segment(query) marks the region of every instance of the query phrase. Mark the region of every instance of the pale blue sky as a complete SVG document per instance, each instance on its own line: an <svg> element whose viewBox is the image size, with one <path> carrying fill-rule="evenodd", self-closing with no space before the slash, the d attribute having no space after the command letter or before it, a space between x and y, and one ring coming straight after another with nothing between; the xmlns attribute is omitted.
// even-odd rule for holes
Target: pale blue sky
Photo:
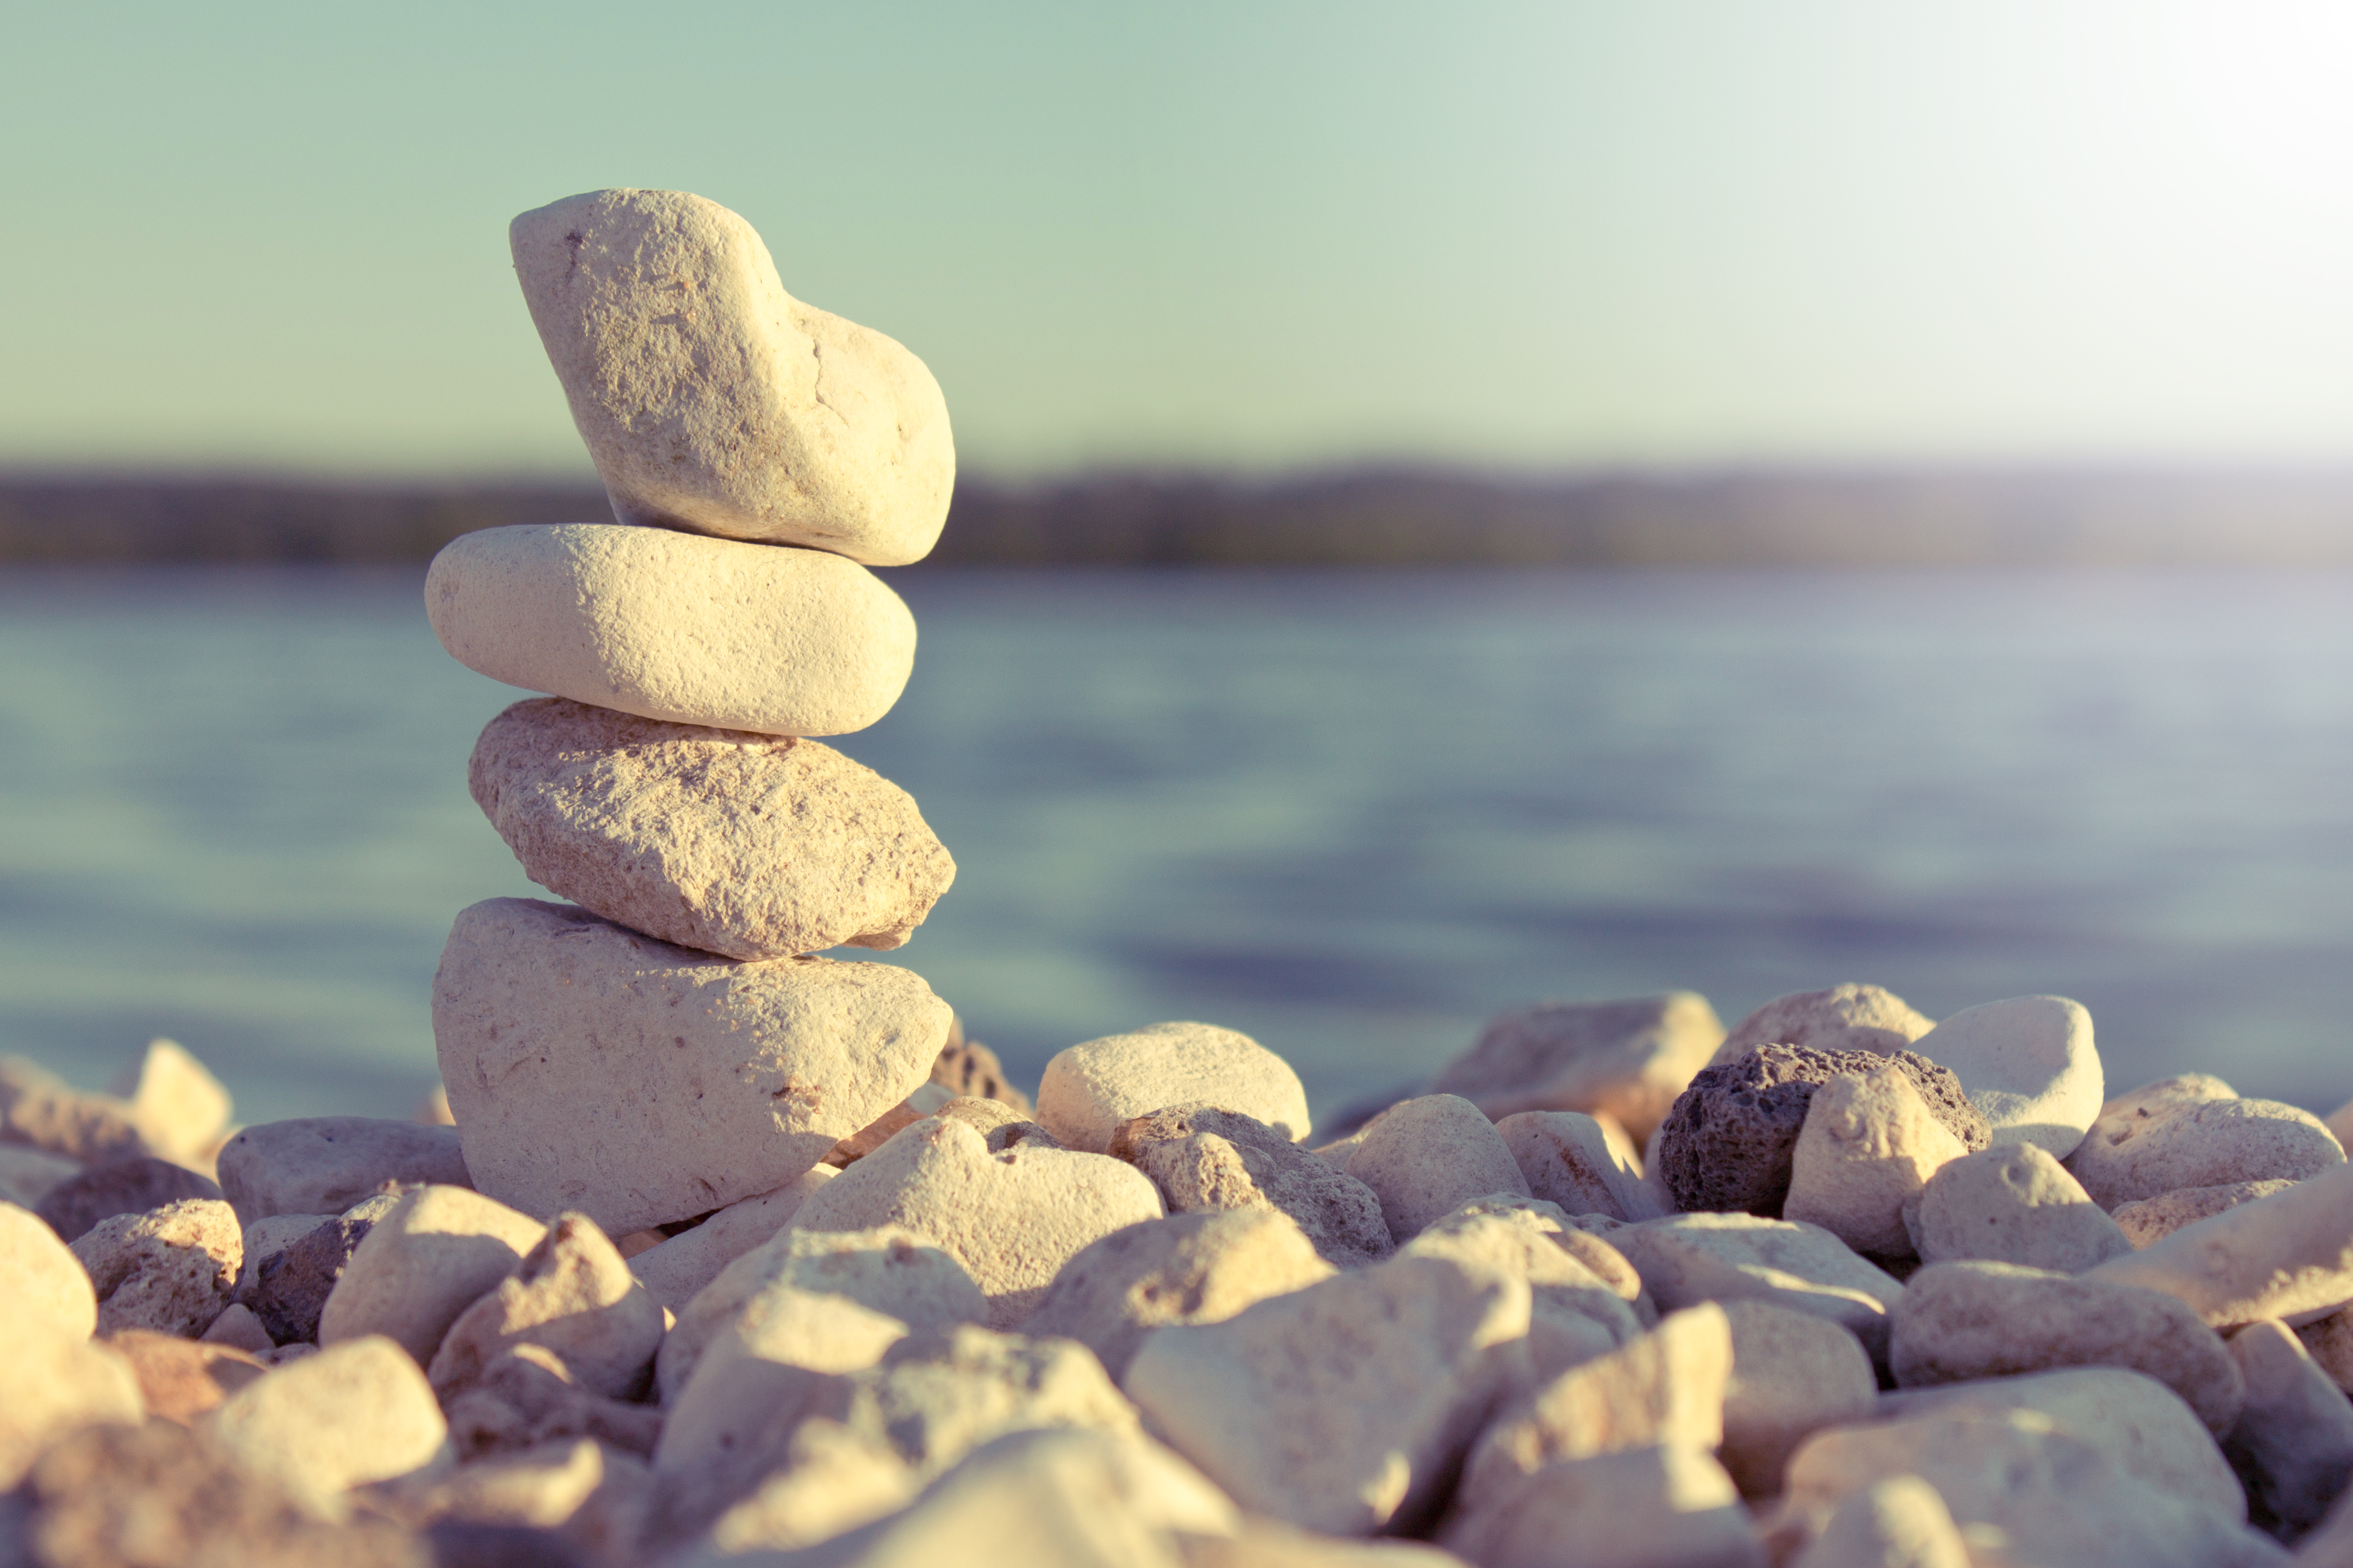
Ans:
<svg viewBox="0 0 2353 1568"><path fill-rule="evenodd" d="M1540 468L1767 461L2353 459L2353 8L2321 0L1626 0L1622 5L643 5L324 6L310 4L17 7L0 39L0 462L237 466L413 473L581 470L585 463L508 270L504 230L513 211L600 184L685 187L735 207L761 228L794 294L901 337L942 379L966 470L1032 473L1106 462L1277 468L1394 458Z"/></svg>

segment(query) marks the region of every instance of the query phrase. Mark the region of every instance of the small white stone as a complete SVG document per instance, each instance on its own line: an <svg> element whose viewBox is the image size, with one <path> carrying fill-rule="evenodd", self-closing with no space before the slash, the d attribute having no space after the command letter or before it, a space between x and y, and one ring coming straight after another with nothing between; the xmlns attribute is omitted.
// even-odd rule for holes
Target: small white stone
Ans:
<svg viewBox="0 0 2353 1568"><path fill-rule="evenodd" d="M1789 1221L1820 1225L1859 1252L1886 1258L1905 1257L1913 1247L1903 1219L1905 1206L1919 1198L1936 1171L1967 1152L1965 1145L1932 1111L1906 1072L1893 1063L1867 1074L1841 1073L1814 1092L1792 1152L1791 1181L1782 1216Z"/></svg>
<svg viewBox="0 0 2353 1568"><path fill-rule="evenodd" d="M1495 1121L1525 1111L1572 1111L1610 1115L1637 1141L1647 1136L1725 1037L1724 1027L1705 998L1689 991L1590 1004L1548 1003L1502 1014L1489 1020L1473 1045L1439 1071L1429 1092L1461 1095Z"/></svg>
<svg viewBox="0 0 2353 1568"><path fill-rule="evenodd" d="M1852 1493L1836 1508L1820 1535L1797 1557L1793 1568L1970 1568L1970 1557L1963 1537L1936 1489L1915 1475L1891 1477Z"/></svg>
<svg viewBox="0 0 2353 1568"><path fill-rule="evenodd" d="M372 1335L343 1342L262 1376L230 1397L212 1417L211 1431L240 1463L277 1480L314 1513L330 1520L344 1517L349 1488L446 1468L454 1462L442 1414L416 1361L391 1339Z"/></svg>
<svg viewBox="0 0 2353 1568"><path fill-rule="evenodd" d="M44 1332L85 1341L95 1331L99 1306L90 1276L79 1258L46 1222L14 1203L0 1203L0 1277L8 1282L0 1295L0 1321L10 1333Z"/></svg>
<svg viewBox="0 0 2353 1568"><path fill-rule="evenodd" d="M2218 1329L2274 1317L2296 1325L2327 1316L2353 1300L2353 1165L2341 1164L2273 1195L2227 1210L2181 1228L2134 1254L2111 1259L2089 1274L2090 1279L2163 1291L2177 1297Z"/></svg>
<svg viewBox="0 0 2353 1568"><path fill-rule="evenodd" d="M521 1343L536 1344L557 1355L578 1385L596 1394L625 1398L641 1386L665 1332L662 1308L631 1275L612 1242L584 1214L560 1214L516 1268L459 1315L444 1337L427 1370L435 1392L445 1401L472 1382L486 1363Z"/></svg>
<svg viewBox="0 0 2353 1568"><path fill-rule="evenodd" d="M1738 1060L1752 1049L1769 1045L1791 1045L1826 1052L1863 1051L1889 1057L1929 1033L1935 1024L1897 996L1877 985L1845 983L1826 990L1784 994L1757 1008L1731 1029L1705 1066L1723 1066Z"/></svg>
<svg viewBox="0 0 2353 1568"><path fill-rule="evenodd" d="M1345 1173L1371 1188L1380 1201L1384 1218L1395 1240L1402 1245L1428 1225L1472 1200L1497 1193L1524 1197L1533 1195L1512 1151L1484 1114L1460 1095L1441 1094L1409 1099L1388 1109L1368 1126L1348 1161Z"/></svg>
<svg viewBox="0 0 2353 1568"><path fill-rule="evenodd" d="M1168 1107L1202 1103L1251 1117L1296 1142L1306 1137L1311 1127L1304 1089L1295 1072L1281 1058L1239 1032L1202 1023L1169 1022L1073 1046L1055 1055L1044 1069L1038 1095L1037 1120L1068 1148L1103 1154L1117 1126L1134 1118Z"/></svg>
<svg viewBox="0 0 2353 1568"><path fill-rule="evenodd" d="M785 1229L807 1196L839 1173L834 1167L819 1164L775 1191L742 1200L718 1211L701 1224L628 1259L630 1269L659 1303L680 1311L733 1260L763 1245Z"/></svg>
<svg viewBox="0 0 2353 1568"><path fill-rule="evenodd" d="M2230 1336L2228 1347L2246 1383L2246 1402L2238 1423L2224 1438L2224 1447L2249 1481L2252 1497L2291 1537L2317 1526L2353 1476L2353 1406L2325 1371L2316 1366L2293 1331L2274 1320L2248 1324Z"/></svg>
<svg viewBox="0 0 2353 1568"><path fill-rule="evenodd" d="M1610 1135L1610 1128L1593 1117L1572 1111L1527 1111L1504 1117L1494 1124L1535 1197L1557 1204L1567 1214L1600 1213L1630 1223L1661 1216L1665 1211L1643 1183L1641 1160L1630 1148Z"/></svg>
<svg viewBox="0 0 2353 1568"><path fill-rule="evenodd" d="M99 1298L98 1328L105 1333L138 1328L189 1339L205 1331L232 1301L242 1260L242 1235L231 1206L219 1200L186 1199L145 1213L120 1215L100 1222L72 1243L72 1252L87 1269Z"/></svg>
<svg viewBox="0 0 2353 1568"><path fill-rule="evenodd" d="M1995 1147L2020 1142L2032 1142L2063 1160L2079 1144L2102 1108L2105 1079L2089 1012L2073 1000L2053 996L2029 996L1979 1005L1952 1015L1913 1043L1913 1048L1953 1071L1972 1102L1988 1118Z"/></svg>
<svg viewBox="0 0 2353 1568"><path fill-rule="evenodd" d="M2185 1075L2150 1084L2109 1101L2066 1163L2094 1200L2107 1210L2179 1189L2273 1179L2303 1180L2347 1163L2342 1146L2316 1116L2283 1102L2239 1098L2221 1080L2204 1075Z"/></svg>
<svg viewBox="0 0 2353 1568"><path fill-rule="evenodd" d="M1634 1266L1659 1308L1669 1311L1707 1301L1756 1300L1830 1319L1855 1334L1877 1363L1886 1354L1888 1313L1904 1297L1905 1287L1819 1226L1739 1214L1677 1215L1611 1231L1608 1241Z"/></svg>
<svg viewBox="0 0 2353 1568"><path fill-rule="evenodd" d="M1723 1394L1721 1459L1746 1496L1761 1499L1779 1493L1788 1456L1813 1431L1869 1417L1875 1408L1879 1385L1869 1356L1855 1335L1832 1321L1751 1299L1721 1303L1731 1334L1733 1365Z"/></svg>
<svg viewBox="0 0 2353 1568"><path fill-rule="evenodd" d="M1461 1514L1444 1531L1440 1542L1472 1562L1509 1568L1571 1562L1587 1568L1765 1568L1767 1553L1726 1472L1703 1447L1669 1443L1556 1461L1532 1475L1514 1477L1507 1492Z"/></svg>
<svg viewBox="0 0 2353 1568"><path fill-rule="evenodd" d="M321 1310L318 1342L322 1347L382 1334L406 1350L420 1367L430 1363L449 1326L476 1300L515 1270L546 1234L543 1223L469 1189L430 1184L404 1194L373 1226L356 1248Z"/></svg>
<svg viewBox="0 0 2353 1568"><path fill-rule="evenodd" d="M1945 1164L1905 1207L1904 1222L1918 1257L1926 1263L1977 1258L2072 1273L2081 1272L2131 1250L2133 1244L2118 1223L2097 1206L2064 1166L2038 1144L2015 1141L1968 1154Z"/></svg>

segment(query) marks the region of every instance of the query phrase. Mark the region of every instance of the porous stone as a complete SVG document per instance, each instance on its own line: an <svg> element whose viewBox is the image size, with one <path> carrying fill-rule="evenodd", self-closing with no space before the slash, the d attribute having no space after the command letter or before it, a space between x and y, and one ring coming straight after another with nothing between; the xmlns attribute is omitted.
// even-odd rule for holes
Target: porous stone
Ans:
<svg viewBox="0 0 2353 1568"><path fill-rule="evenodd" d="M445 1400L474 1380L487 1363L521 1343L536 1343L560 1358L578 1385L596 1394L627 1396L643 1386L664 1333L663 1309L634 1278L613 1244L586 1215L568 1213L557 1215L518 1268L461 1313L445 1334L427 1371L435 1392Z"/></svg>
<svg viewBox="0 0 2353 1568"><path fill-rule="evenodd" d="M1796 1558L1794 1568L1971 1568L1968 1546L1938 1492L1917 1476L1895 1476L1855 1490L1840 1502L1819 1536Z"/></svg>
<svg viewBox="0 0 2353 1568"><path fill-rule="evenodd" d="M955 865L904 791L865 766L815 741L660 722L558 698L520 701L490 721L474 748L468 775L471 795L534 881L616 923L677 945L744 960L786 957L845 944L881 950L901 947L954 879Z"/></svg>
<svg viewBox="0 0 2353 1568"><path fill-rule="evenodd" d="M1967 1152L1958 1138L1934 1114L1903 1068L1891 1061L1864 1073L1839 1073L1815 1090L1791 1153L1790 1183L1781 1213L1787 1220L1820 1225L1862 1254L1901 1258L1914 1250L1904 1220L1904 1208L1920 1198L1931 1176Z"/></svg>
<svg viewBox="0 0 2353 1568"><path fill-rule="evenodd" d="M1281 1058L1239 1032L1202 1023L1170 1022L1075 1045L1059 1053L1047 1063L1038 1094L1037 1120L1066 1147L1098 1153L1107 1151L1114 1131L1123 1122L1164 1108L1200 1104L1242 1113L1295 1141L1306 1138L1310 1126L1304 1089L1295 1072Z"/></svg>
<svg viewBox="0 0 2353 1568"><path fill-rule="evenodd" d="M1477 1204L1431 1223L1400 1250L1405 1254L1453 1259L1467 1268L1495 1269L1526 1280L1531 1289L1531 1321L1526 1349L1528 1380L1540 1384L1566 1370L1607 1354L1641 1335L1643 1324L1612 1283L1592 1271L1564 1239L1572 1233L1532 1202L1526 1209L1494 1211Z"/></svg>
<svg viewBox="0 0 2353 1568"><path fill-rule="evenodd" d="M2176 1231L2137 1252L2105 1262L2087 1278L2168 1292L2219 1329L2275 1317L2295 1325L2326 1317L2353 1300L2353 1167L2341 1164L2272 1195L2226 1210Z"/></svg>
<svg viewBox="0 0 2353 1568"><path fill-rule="evenodd" d="M1133 1166L1106 1156L1026 1143L992 1154L981 1134L964 1123L926 1119L911 1126L812 1195L795 1217L801 1231L861 1231L880 1226L901 1226L938 1245L963 1266L988 1300L990 1326L1013 1329L1025 1321L1067 1261L1092 1242L1129 1224L1162 1217L1166 1211L1156 1186Z"/></svg>
<svg viewBox="0 0 2353 1568"><path fill-rule="evenodd" d="M891 710L911 674L917 632L905 603L864 567L828 552L748 544L659 529L592 523L502 526L461 535L436 554L425 584L427 616L444 648L462 664L497 681L653 721L777 735L830 735L863 730Z"/></svg>
<svg viewBox="0 0 2353 1568"><path fill-rule="evenodd" d="M1346 1173L1375 1192L1392 1238L1402 1244L1424 1226L1471 1200L1493 1194L1530 1196L1529 1187L1510 1149L1484 1114L1461 1096L1443 1094L1419 1097L1395 1104L1367 1127L1347 1163Z"/></svg>
<svg viewBox="0 0 2353 1568"><path fill-rule="evenodd" d="M141 1155L91 1167L49 1190L35 1211L69 1244L101 1221L119 1215L142 1214L182 1200L222 1198L221 1189L210 1180L174 1163Z"/></svg>
<svg viewBox="0 0 2353 1568"><path fill-rule="evenodd" d="M1870 1357L1853 1333L1831 1320L1750 1299L1720 1303L1730 1333L1732 1363L1722 1394L1723 1441L1718 1456L1745 1496L1761 1500L1779 1493L1788 1456L1814 1430L1868 1418L1873 1412L1879 1386Z"/></svg>
<svg viewBox="0 0 2353 1568"><path fill-rule="evenodd" d="M1608 1114L1637 1140L1646 1137L1725 1037L1724 1027L1705 998L1689 991L1590 1004L1546 1003L1502 1014L1489 1020L1472 1046L1440 1069L1428 1092L1461 1095L1497 1121L1520 1112L1565 1111Z"/></svg>
<svg viewBox="0 0 2353 1568"><path fill-rule="evenodd" d="M1129 1365L1124 1387L1167 1441L1245 1508L1327 1533L1365 1535L1429 1512L1496 1399L1513 1382L1517 1348L1529 1326L1529 1289L1516 1277L1436 1258L1401 1257L1256 1304L1224 1323L1162 1328L1148 1337Z"/></svg>
<svg viewBox="0 0 2353 1568"><path fill-rule="evenodd" d="M2134 1247L2126 1231L2096 1205L2063 1165L2040 1144L2013 1141L1955 1159L1934 1173L1918 1196L1906 1202L1902 1218L1917 1256L1926 1263L1976 1258L2079 1274Z"/></svg>
<svg viewBox="0 0 2353 1568"><path fill-rule="evenodd" d="M1670 1311L1705 1302L1753 1300L1828 1319L1852 1332L1878 1363L1886 1357L1888 1315L1904 1298L1905 1287L1818 1226L1740 1214L1685 1214L1611 1230L1607 1240L1634 1266L1660 1309Z"/></svg>
<svg viewBox="0 0 2353 1568"><path fill-rule="evenodd" d="M2133 1248L2144 1248L2185 1226L2247 1203L2271 1196L2297 1184L2291 1179L2274 1179L2180 1189L2118 1205L2112 1217Z"/></svg>
<svg viewBox="0 0 2353 1568"><path fill-rule="evenodd" d="M0 1058L0 1142L51 1153L85 1164L102 1164L153 1153L130 1105L120 1099L76 1089L50 1072L24 1058Z"/></svg>
<svg viewBox="0 0 2353 1568"><path fill-rule="evenodd" d="M1556 1204L1567 1214L1600 1213L1630 1223L1657 1217L1663 1212L1642 1182L1640 1159L1628 1145L1610 1136L1610 1128L1592 1116L1572 1111L1525 1111L1504 1117L1494 1124L1523 1175L1532 1196Z"/></svg>
<svg viewBox="0 0 2353 1568"><path fill-rule="evenodd" d="M127 1360L107 1345L65 1332L30 1314L11 1311L7 1396L0 1401L0 1489L13 1489L43 1453L79 1428L94 1426L138 1426L144 1414L138 1382Z"/></svg>
<svg viewBox="0 0 2353 1568"><path fill-rule="evenodd" d="M448 1329L469 1306L515 1270L546 1234L544 1225L481 1194L453 1186L427 1185L402 1195L368 1230L353 1252L321 1311L317 1341L322 1348L371 1336L385 1336L408 1352L420 1368L430 1363Z"/></svg>
<svg viewBox="0 0 2353 1568"><path fill-rule="evenodd" d="M807 1198L838 1173L832 1166L819 1164L772 1192L744 1199L716 1212L703 1222L629 1259L630 1269L659 1304L679 1311L730 1264L783 1232Z"/></svg>
<svg viewBox="0 0 2353 1568"><path fill-rule="evenodd" d="M1724 1038L1707 1066L1728 1066L1757 1047L1775 1045L1797 1046L1829 1053L1865 1053L1893 1057L1928 1033L1936 1025L1900 998L1879 985L1845 983L1822 991L1789 994L1771 1000L1743 1018Z"/></svg>
<svg viewBox="0 0 2353 1568"><path fill-rule="evenodd" d="M51 1190L83 1171L79 1163L26 1146L0 1142L0 1199L31 1211Z"/></svg>
<svg viewBox="0 0 2353 1568"><path fill-rule="evenodd" d="M1472 1562L1498 1568L1527 1568L1569 1561L1599 1568L1765 1568L1767 1551L1726 1472L1704 1447L1666 1443L1555 1461L1531 1475L1514 1476L1507 1489L1459 1514L1440 1537L1441 1543Z"/></svg>
<svg viewBox="0 0 2353 1568"><path fill-rule="evenodd" d="M2344 1150L2316 1116L2282 1102L2238 1098L2221 1080L2204 1075L2186 1075L2149 1084L2107 1102L2067 1164L2093 1199L2106 1210L2180 1189L2273 1179L2303 1180L2346 1163Z"/></svg>
<svg viewBox="0 0 2353 1568"><path fill-rule="evenodd" d="M1172 1215L1208 1209L1268 1209L1288 1215L1324 1257L1339 1267L1362 1267L1388 1257L1394 1248L1378 1198L1369 1187L1294 1143L1286 1132L1250 1117L1202 1103L1156 1110L1119 1124L1108 1142L1107 1153L1134 1165L1154 1181Z"/></svg>
<svg viewBox="0 0 2353 1568"><path fill-rule="evenodd" d="M96 1225L71 1244L74 1254L88 1270L98 1296L98 1330L104 1334L136 1328L191 1338L204 1331L231 1302L242 1258L242 1235L230 1206L216 1199L188 1199L141 1214L117 1215Z"/></svg>
<svg viewBox="0 0 2353 1568"><path fill-rule="evenodd" d="M1968 1151L1988 1146L1990 1130L1950 1072L1915 1053L1897 1047L1891 1056L1869 1050L1824 1051L1807 1047L1778 1044L1759 1047L1727 1063L1711 1066L1700 1072L1661 1125L1654 1163L1680 1212L1746 1212L1768 1218L1779 1218L1788 1189L1794 1149L1816 1089L1841 1073L1866 1074L1894 1062L1906 1073L1932 1112Z"/></svg>
<svg viewBox="0 0 2353 1568"><path fill-rule="evenodd" d="M436 975L433 1013L441 1071L451 1096L475 1186L532 1214L576 1207L612 1234L687 1218L781 1186L818 1163L841 1137L856 1131L925 1080L953 1014L913 973L892 965L802 958L733 963L644 937L576 909L520 900L489 900L459 913Z"/></svg>
<svg viewBox="0 0 2353 1568"><path fill-rule="evenodd" d="M2228 1432L2238 1417L2243 1396L2242 1380L2221 1340L2179 1300L2163 1293L2105 1281L2098 1273L2072 1276L1996 1262L1966 1261L1927 1265L1912 1277L1894 1311L1888 1360L1897 1384L1908 1388L2075 1366L2117 1366L2145 1372L2179 1394L2213 1433Z"/></svg>
<svg viewBox="0 0 2353 1568"><path fill-rule="evenodd" d="M280 1238L274 1224L280 1217L297 1222L305 1216L274 1216L255 1222L247 1231L248 1277L239 1290L274 1342L280 1344L316 1341L323 1310L355 1251L371 1228L400 1202L400 1193L381 1193L364 1199L342 1215L316 1216L316 1222ZM271 1247L257 1263L249 1250L259 1245Z"/></svg>
<svg viewBox="0 0 2353 1568"><path fill-rule="evenodd" d="M324 1117L290 1120L246 1127L226 1144L219 1157L222 1191L246 1226L276 1215L343 1214L371 1195L417 1184L471 1185L456 1128L362 1117Z"/></svg>
<svg viewBox="0 0 2353 1568"><path fill-rule="evenodd" d="M451 1463L445 1419L416 1361L395 1341L370 1334L332 1346L249 1384L228 1399L212 1417L211 1431L242 1466L277 1480L313 1514L331 1521L346 1516L348 1489Z"/></svg>
<svg viewBox="0 0 2353 1568"><path fill-rule="evenodd" d="M263 1375L269 1369L255 1353L146 1330L130 1329L110 1334L106 1345L129 1362L139 1386L147 1415L188 1426L220 1405L233 1394Z"/></svg>
<svg viewBox="0 0 2353 1568"><path fill-rule="evenodd" d="M2293 1331L2274 1320L2247 1324L2226 1342L2245 1382L2246 1399L2239 1421L2224 1438L2224 1449L2242 1479L2256 1519L2290 1541L2319 1524L2353 1476L2353 1406L2329 1376L2315 1363Z"/></svg>
<svg viewBox="0 0 2353 1568"><path fill-rule="evenodd" d="M517 216L509 231L517 278L577 424L621 521L819 548L874 565L905 565L928 552L944 521L955 468L948 416L940 388L918 358L891 338L796 300L785 291L768 251L748 222L718 204L684 192L614 188L581 194Z"/></svg>
<svg viewBox="0 0 2353 1568"><path fill-rule="evenodd" d="M39 1332L86 1341L95 1331L99 1308L92 1281L79 1258L45 1221L13 1203L0 1203L0 1275L9 1285L0 1295L0 1321L10 1332Z"/></svg>
<svg viewBox="0 0 2353 1568"><path fill-rule="evenodd" d="M1023 1329L1029 1335L1075 1339L1093 1351L1114 1381L1121 1378L1147 1333L1166 1325L1223 1322L1260 1300L1302 1289L1331 1277L1335 1270L1288 1214L1268 1208L1220 1208L1179 1214L1127 1226L1088 1245L1065 1264Z"/></svg>
<svg viewBox="0 0 2353 1568"><path fill-rule="evenodd" d="M2089 1011L2069 998L2029 996L1979 1005L1952 1015L1914 1043L1918 1053L1951 1070L1989 1124L1994 1146L2030 1142L2063 1160L2079 1145L2103 1104L2105 1080Z"/></svg>

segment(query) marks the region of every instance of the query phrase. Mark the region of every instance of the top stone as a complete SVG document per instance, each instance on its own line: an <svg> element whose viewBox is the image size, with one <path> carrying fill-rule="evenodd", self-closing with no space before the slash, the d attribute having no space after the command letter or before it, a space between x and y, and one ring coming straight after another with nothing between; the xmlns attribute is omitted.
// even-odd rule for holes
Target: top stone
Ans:
<svg viewBox="0 0 2353 1568"><path fill-rule="evenodd" d="M941 389L921 361L893 340L790 298L759 235L737 214L690 193L617 189L578 195L516 216L509 230L513 261L527 303L619 520L751 541L813 545L871 565L903 565L927 554L944 525L954 479L954 450Z"/></svg>

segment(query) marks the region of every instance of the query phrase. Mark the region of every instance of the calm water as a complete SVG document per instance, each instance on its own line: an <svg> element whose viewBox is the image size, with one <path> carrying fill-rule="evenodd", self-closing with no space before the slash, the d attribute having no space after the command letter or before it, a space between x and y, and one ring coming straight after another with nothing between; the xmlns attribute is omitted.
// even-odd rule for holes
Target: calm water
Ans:
<svg viewBox="0 0 2353 1568"><path fill-rule="evenodd" d="M1065 1044L1169 1017L1243 1028L1297 1064L1320 1107L1420 1073L1461 1046L1488 1012L1534 1000L1700 988L1729 1021L1776 994L1856 978L1884 983L1932 1015L2009 994L2059 991L2092 1008L2113 1083L2198 1067L2325 1111L2353 1093L2353 578L1905 574L1222 574L1054 573L902 575L923 642L908 695L881 725L837 743L911 790L961 867L955 889L894 962L916 969L1028 1078ZM418 574L324 571L0 574L0 1044L97 1085L164 1032L216 1065L249 1120L344 1110L405 1115L433 1079L428 984L451 915L472 900L534 892L465 794L464 763L479 727L517 694L443 657L421 615Z"/></svg>

